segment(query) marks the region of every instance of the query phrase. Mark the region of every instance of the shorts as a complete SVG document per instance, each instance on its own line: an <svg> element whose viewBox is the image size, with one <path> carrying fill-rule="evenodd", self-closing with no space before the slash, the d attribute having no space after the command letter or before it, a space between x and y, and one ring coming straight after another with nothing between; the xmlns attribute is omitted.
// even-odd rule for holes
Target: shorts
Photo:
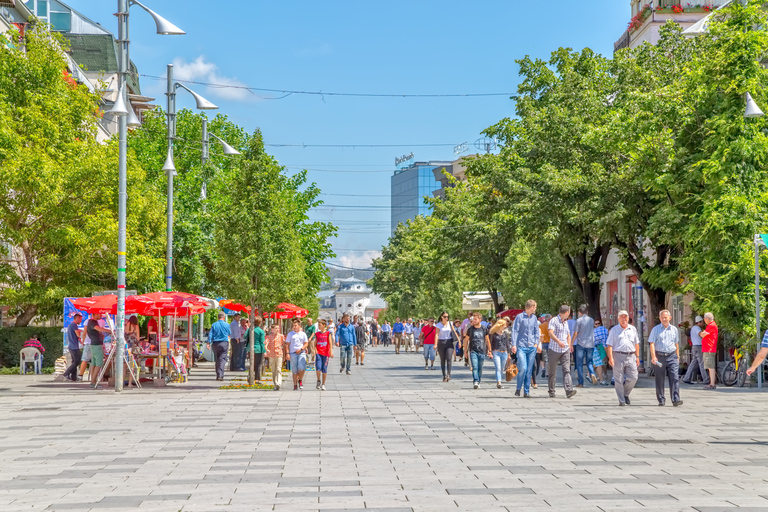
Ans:
<svg viewBox="0 0 768 512"><path fill-rule="evenodd" d="M103 345L91 345L91 362L90 360L92 366L100 367L104 367L104 352Z"/></svg>
<svg viewBox="0 0 768 512"><path fill-rule="evenodd" d="M297 354L293 351L290 355L290 366L291 372L295 374L301 372L305 371L306 367L306 359L307 355L305 351Z"/></svg>
<svg viewBox="0 0 768 512"><path fill-rule="evenodd" d="M708 352L703 352L703 364L705 369L716 369L716 355L713 351L712 353Z"/></svg>
<svg viewBox="0 0 768 512"><path fill-rule="evenodd" d="M356 346L356 350L364 352L365 350L365 342L361 343L358 343Z"/></svg>
<svg viewBox="0 0 768 512"><path fill-rule="evenodd" d="M606 357L606 353L605 349L603 345L595 345L593 352L593 365L595 367L604 365L604 361Z"/></svg>
<svg viewBox="0 0 768 512"><path fill-rule="evenodd" d="M317 372L321 372L325 375L327 372L330 356L325 356L317 353L315 367Z"/></svg>
<svg viewBox="0 0 768 512"><path fill-rule="evenodd" d="M86 362L90 362L91 360L91 345L89 344L85 344L87 345L84 345L82 354L81 361Z"/></svg>

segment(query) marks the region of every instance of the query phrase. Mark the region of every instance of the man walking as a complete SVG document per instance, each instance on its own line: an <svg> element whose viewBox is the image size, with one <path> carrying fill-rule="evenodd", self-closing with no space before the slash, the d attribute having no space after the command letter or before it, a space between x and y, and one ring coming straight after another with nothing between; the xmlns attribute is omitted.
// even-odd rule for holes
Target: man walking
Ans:
<svg viewBox="0 0 768 512"><path fill-rule="evenodd" d="M718 336L718 327L715 322L713 314L710 311L704 314L704 322L706 326L705 330L701 333L702 343L703 360L704 368L709 372L709 384L704 389L716 389L716 373L717 365L716 356Z"/></svg>
<svg viewBox="0 0 768 512"><path fill-rule="evenodd" d="M79 347L81 330L79 329L79 325L82 319L82 315L77 312L74 316L72 321L67 328L67 344L71 359L71 363L63 375L65 379L66 379L76 382L78 376L77 371L81 363L82 352Z"/></svg>
<svg viewBox="0 0 768 512"><path fill-rule="evenodd" d="M579 308L579 317L575 325L576 332L574 333L575 343L575 358L578 380L577 387L583 387L584 383L583 367L586 359L586 363L590 378L593 385L597 385L598 381L595 375L593 363L593 354L595 345L594 332L594 320L587 314L588 308L586 304L582 304Z"/></svg>
<svg viewBox="0 0 768 512"><path fill-rule="evenodd" d="M639 348L639 338L635 327L629 323L629 315L625 309L618 312L618 324L610 330L606 347L609 363L613 369L614 383L620 406L630 405L629 395L636 383L638 378L637 364Z"/></svg>
<svg viewBox="0 0 768 512"><path fill-rule="evenodd" d="M473 388L478 389L481 381L483 364L485 357L492 358L492 349L487 329L481 325L481 317L480 313L473 313L472 322L464 335L464 345L468 354L469 366L473 376Z"/></svg>
<svg viewBox="0 0 768 512"><path fill-rule="evenodd" d="M511 337L512 352L517 355L518 374L515 395L519 397L522 389L524 390L524 397L529 399L531 382L538 347L540 340L539 322L536 316L537 303L533 300L528 300L525 305L525 311L516 317L512 326Z"/></svg>
<svg viewBox="0 0 768 512"><path fill-rule="evenodd" d="M400 347L403 341L403 334L405 330L404 326L401 322L399 317L396 317L394 325L393 323L392 332L394 337L394 341L396 354L400 354ZM343 358L343 352L342 355Z"/></svg>
<svg viewBox="0 0 768 512"><path fill-rule="evenodd" d="M404 333L403 337L404 341L404 349L406 353L415 351L415 340L414 327L413 320L409 318L407 322L404 327Z"/></svg>
<svg viewBox="0 0 768 512"><path fill-rule="evenodd" d="M317 325L313 323L312 318L308 317L306 319L306 325L304 328L304 332L308 340L312 340L312 335L317 331ZM310 362L314 363L316 359L316 349L314 341L310 341L308 348L309 358Z"/></svg>
<svg viewBox="0 0 768 512"><path fill-rule="evenodd" d="M392 328L387 320L381 327L381 334L383 346L386 347L390 344L390 337L392 330Z"/></svg>
<svg viewBox="0 0 768 512"><path fill-rule="evenodd" d="M229 325L231 348L230 371L235 371L240 369L240 356L242 348L241 344L242 332L240 321L241 314L237 313L233 316L233 320Z"/></svg>
<svg viewBox="0 0 768 512"><path fill-rule="evenodd" d="M696 376L699 375L702 381L705 385L709 385L709 376L704 367L703 361L702 342L701 334L704 323L704 319L700 316L696 316L694 325L691 329L690 333L691 349L691 360L687 370L683 378L683 382L687 384L693 384Z"/></svg>
<svg viewBox="0 0 768 512"><path fill-rule="evenodd" d="M285 343L288 347L288 351L291 363L290 365L293 379L294 391L298 389L303 389L303 379L306 368L307 356L308 339L306 335L302 330L301 321L298 319L293 319L292 324L292 331L288 333Z"/></svg>
<svg viewBox="0 0 768 512"><path fill-rule="evenodd" d="M356 365L364 365L364 360L365 350L367 331L365 325L364 319L360 318L356 327L355 328L355 333L357 341L357 344L355 348L355 355Z"/></svg>
<svg viewBox="0 0 768 512"><path fill-rule="evenodd" d="M348 313L343 313L342 322L337 329L336 345L340 347L341 354L340 361L340 373L346 371L347 376L351 374L351 364L354 351L357 344L357 339L354 325L350 325L350 317Z"/></svg>
<svg viewBox="0 0 768 512"><path fill-rule="evenodd" d="M226 316L222 311L218 315L218 320L211 327L207 344L208 348L212 350L216 361L216 381L223 381L226 362L227 351L229 350L230 326L225 321ZM239 329L239 320L237 324Z"/></svg>
<svg viewBox="0 0 768 512"><path fill-rule="evenodd" d="M661 323L655 326L650 333L649 340L651 358L652 362L656 367L654 371L657 400L660 406L665 406L664 385L665 374L668 379L673 406L678 406L684 404L680 398L679 387L679 333L677 327L670 325L671 313L667 310L661 310L659 317Z"/></svg>
<svg viewBox="0 0 768 512"><path fill-rule="evenodd" d="M269 362L269 367L272 374L272 380L275 391L280 390L282 383L282 368L285 355L285 338L280 332L280 323L275 323L271 325L270 331L265 340L265 354Z"/></svg>
<svg viewBox="0 0 768 512"><path fill-rule="evenodd" d="M550 397L555 397L556 375L557 364L560 363L562 369L563 379L563 383L567 398L571 398L577 393L573 386L570 371L570 354L573 342L568 326L568 319L570 312L570 306L566 305L562 305L559 309L559 314L551 319L548 327L548 331L550 339L550 345L548 349L548 366L547 370L548 376L548 391Z"/></svg>

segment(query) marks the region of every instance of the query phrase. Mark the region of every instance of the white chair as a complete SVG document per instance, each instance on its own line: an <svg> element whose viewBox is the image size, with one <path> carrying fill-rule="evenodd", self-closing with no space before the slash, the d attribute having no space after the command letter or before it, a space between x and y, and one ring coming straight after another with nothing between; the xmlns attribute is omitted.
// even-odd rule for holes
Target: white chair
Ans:
<svg viewBox="0 0 768 512"><path fill-rule="evenodd" d="M21 348L20 355L20 371L21 375L26 374L26 368L27 364L33 364L35 374L42 374L42 355L38 349L33 347Z"/></svg>

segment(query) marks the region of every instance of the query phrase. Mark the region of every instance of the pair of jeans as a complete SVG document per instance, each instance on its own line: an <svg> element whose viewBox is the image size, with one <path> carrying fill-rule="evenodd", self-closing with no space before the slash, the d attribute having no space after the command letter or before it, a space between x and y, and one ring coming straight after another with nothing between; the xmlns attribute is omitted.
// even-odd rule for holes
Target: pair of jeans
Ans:
<svg viewBox="0 0 768 512"><path fill-rule="evenodd" d="M521 347L517 349L518 372L516 388L518 391L523 388L525 394L529 394L532 377L534 370L534 365L537 358L537 347Z"/></svg>
<svg viewBox="0 0 768 512"><path fill-rule="evenodd" d="M508 357L508 353L505 351L494 351L492 352L496 378L497 383L501 383L505 376L506 365Z"/></svg>
<svg viewBox="0 0 768 512"><path fill-rule="evenodd" d="M452 338L447 340L438 340L438 353L440 357L442 374L443 374L443 378L450 377L451 373L454 350L454 344ZM446 363L447 365L447 373L446 370Z"/></svg>
<svg viewBox="0 0 768 512"><path fill-rule="evenodd" d="M485 354L472 351L469 355L470 359L470 363L472 367L473 382L480 383L482 375L483 363L485 358Z"/></svg>
<svg viewBox="0 0 768 512"><path fill-rule="evenodd" d="M234 371L239 370L240 366L240 357L242 350L242 344L240 340L232 338L231 341L231 348L232 346L230 363L229 367L230 371Z"/></svg>
<svg viewBox="0 0 768 512"><path fill-rule="evenodd" d="M239 360L239 364L237 369L244 371L246 368L246 362L248 359L248 349L250 345L248 341L244 339L241 342L241 350Z"/></svg>
<svg viewBox="0 0 768 512"><path fill-rule="evenodd" d="M227 354L229 348L229 344L226 340L221 342L212 342L212 348L216 362L216 376L223 379L226 366L226 362Z"/></svg>
<svg viewBox="0 0 768 512"><path fill-rule="evenodd" d="M354 354L355 345L349 345L347 346L341 346L341 358L340 356L341 370L346 369L347 371L351 371L351 365Z"/></svg>
<svg viewBox="0 0 768 512"><path fill-rule="evenodd" d="M575 348L575 362L578 378L578 384L583 386L584 382L583 368L584 364L584 359L586 358L587 369L589 373L588 376L590 377L594 374L593 355L594 347L590 348L586 348L576 345Z"/></svg>
<svg viewBox="0 0 768 512"><path fill-rule="evenodd" d="M78 380L77 379L78 373L78 369L81 363L82 351L69 349L70 354L72 359L72 363L67 369L64 374L64 378L74 381Z"/></svg>
<svg viewBox="0 0 768 512"><path fill-rule="evenodd" d="M432 364L434 364L435 357L436 353L435 346L434 344L425 344L424 346L423 344L424 350L424 356L425 362L432 361Z"/></svg>

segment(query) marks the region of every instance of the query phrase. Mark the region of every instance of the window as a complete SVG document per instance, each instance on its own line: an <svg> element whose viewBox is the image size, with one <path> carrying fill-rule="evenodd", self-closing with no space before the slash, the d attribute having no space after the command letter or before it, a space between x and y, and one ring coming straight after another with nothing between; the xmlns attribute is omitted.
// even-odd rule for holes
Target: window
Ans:
<svg viewBox="0 0 768 512"><path fill-rule="evenodd" d="M47 17L48 15L48 0L37 0L37 16L42 17Z"/></svg>

